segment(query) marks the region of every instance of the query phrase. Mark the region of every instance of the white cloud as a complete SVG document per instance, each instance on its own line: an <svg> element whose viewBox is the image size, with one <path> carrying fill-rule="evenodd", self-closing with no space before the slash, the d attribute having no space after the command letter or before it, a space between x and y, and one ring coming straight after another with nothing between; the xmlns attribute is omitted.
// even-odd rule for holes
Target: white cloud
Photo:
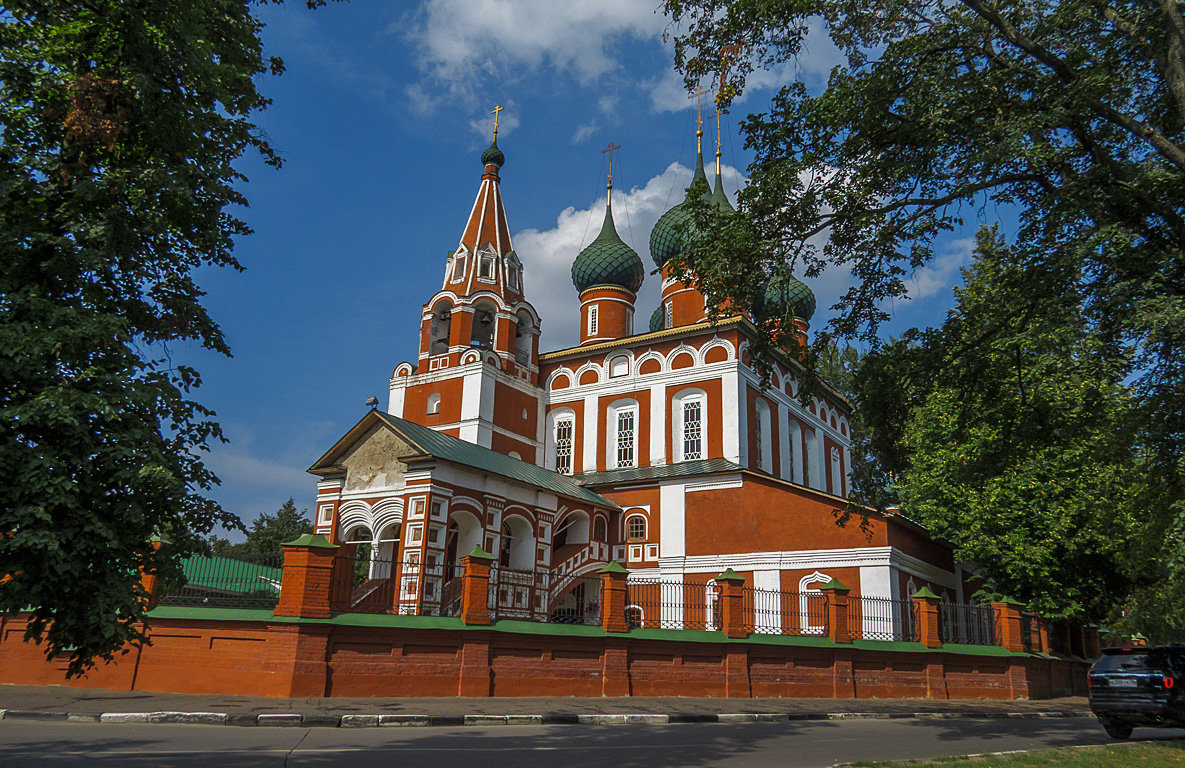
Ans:
<svg viewBox="0 0 1185 768"><path fill-rule="evenodd" d="M598 131L598 124L593 122L578 126L571 140L571 144L578 144L585 141Z"/></svg>
<svg viewBox="0 0 1185 768"><path fill-rule="evenodd" d="M522 123L511 105L500 112L498 131L500 136L505 137L515 130ZM474 118L469 121L469 125L472 130L484 139L488 140L492 136L493 126L493 119L492 115Z"/></svg>
<svg viewBox="0 0 1185 768"><path fill-rule="evenodd" d="M421 66L428 77L457 97L471 98L478 82L490 78L505 79L546 66L575 75L581 83L589 83L620 68L612 46L623 39L659 39L667 21L649 0L428 0L415 14L397 24L419 49Z"/></svg>
<svg viewBox="0 0 1185 768"><path fill-rule="evenodd" d="M534 305L542 320L542 350L553 350L574 346L579 340L577 294L570 277L571 264L577 255L600 231L604 214L604 198L599 194L588 206L578 210L571 206L558 214L555 226L547 230L527 229L514 235L514 244L524 263L524 279L527 298ZM640 333L648 327L649 317L658 304L660 278L649 272L655 268L649 254L649 237L655 223L664 212L682 200L693 170L678 163L673 164L640 187L634 186L627 191L615 190L613 200L615 226L621 238L639 254L648 273L636 301L635 327ZM723 172L725 189L735 198L735 192L743 180L737 169L725 165Z"/></svg>
<svg viewBox="0 0 1185 768"><path fill-rule="evenodd" d="M916 300L924 299L950 289L961 280L961 270L970 263L975 243L974 238L961 238L946 243L943 249L924 266L914 272L907 282L909 299Z"/></svg>

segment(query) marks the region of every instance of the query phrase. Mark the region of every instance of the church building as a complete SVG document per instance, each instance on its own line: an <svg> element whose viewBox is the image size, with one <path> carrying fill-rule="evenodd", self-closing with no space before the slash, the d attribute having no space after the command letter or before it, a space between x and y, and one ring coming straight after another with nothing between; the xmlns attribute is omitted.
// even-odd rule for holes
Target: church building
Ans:
<svg viewBox="0 0 1185 768"><path fill-rule="evenodd" d="M810 594L835 577L856 595L901 600L925 585L948 601L965 603L965 576L946 545L903 516L869 513L867 524L837 525L836 514L847 505L851 459L851 403L826 385L804 405L797 396L801 366L789 352L778 356L768 387L745 361L755 327L743 314L711 322L697 287L673 278L666 264L677 253L690 216L686 199L662 215L649 236L650 257L661 272L661 302L657 308L635 306L648 269L615 230L610 179L601 232L573 260L571 274L580 314L579 345L545 352L539 349L540 318L523 287L532 256L514 251L500 186L505 157L495 140L482 154L477 196L466 220L459 211L460 239L440 268L441 288L423 304L417 358L394 366L386 411L372 410L308 470L318 476L315 526L336 544L368 543L375 562L369 577L395 581L391 610L408 614L446 610L448 570L478 546L503 570L571 578L594 573L613 560L629 569L631 582L707 583L730 567L756 589ZM816 300L807 285L794 280L768 288L765 300L792 307L798 332L807 335ZM637 605L630 621L645 626L680 626L669 606L659 618ZM712 204L728 207L717 148ZM527 611L551 611L558 596L540 596ZM694 179L706 181L700 130ZM634 318L639 310L650 320L640 329Z"/></svg>

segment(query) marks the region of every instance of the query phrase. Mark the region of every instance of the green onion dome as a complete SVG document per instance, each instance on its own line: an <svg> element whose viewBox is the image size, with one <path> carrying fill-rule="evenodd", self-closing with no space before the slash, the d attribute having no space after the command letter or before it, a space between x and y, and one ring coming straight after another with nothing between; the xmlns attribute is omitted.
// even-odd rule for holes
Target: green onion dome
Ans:
<svg viewBox="0 0 1185 768"><path fill-rule="evenodd" d="M500 168L504 165L505 159L504 153L498 148L495 137L491 145L482 153L481 158L483 165L487 165L492 164Z"/></svg>
<svg viewBox="0 0 1185 768"><path fill-rule="evenodd" d="M574 261L571 270L571 278L579 293L596 286L615 286L624 288L636 294L644 281L645 271L642 261L636 252L623 242L616 231L612 215L611 204L607 202L604 221L600 234L586 247L579 254Z"/></svg>
<svg viewBox="0 0 1185 768"><path fill-rule="evenodd" d="M786 276L785 278L775 277L767 284L764 294L763 301L770 311L776 314L784 314L784 308L788 306L792 311L793 316L809 322L816 310L816 299L810 288L792 276Z"/></svg>
<svg viewBox="0 0 1185 768"><path fill-rule="evenodd" d="M652 314L649 320L649 330L652 332L663 330L663 321L664 319L663 306L661 303Z"/></svg>
<svg viewBox="0 0 1185 768"><path fill-rule="evenodd" d="M691 198L687 197L683 201L664 213L659 219L651 233L649 244L652 259L655 265L660 268L681 251L683 239L688 235L692 224L690 211L686 207L687 201ZM697 163L690 187L700 180L706 182L702 152L697 152ZM705 198L711 200L710 191Z"/></svg>

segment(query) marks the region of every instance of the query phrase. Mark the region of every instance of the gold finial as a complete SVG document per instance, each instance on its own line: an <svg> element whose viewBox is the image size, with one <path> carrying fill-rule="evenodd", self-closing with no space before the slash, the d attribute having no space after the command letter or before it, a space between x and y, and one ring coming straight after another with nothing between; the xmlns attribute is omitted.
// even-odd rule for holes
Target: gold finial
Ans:
<svg viewBox="0 0 1185 768"><path fill-rule="evenodd" d="M720 174L721 168L721 134L720 119L722 115L727 113L718 107L715 112L709 117L714 117L716 122L716 136L715 143L716 171Z"/></svg>
<svg viewBox="0 0 1185 768"><path fill-rule="evenodd" d="M701 99L703 95L710 93L701 87L697 87L696 91L688 95L688 98L696 98L697 116L696 120L697 124L697 149L702 155L702 126L703 122L702 113L702 104Z"/></svg>
<svg viewBox="0 0 1185 768"><path fill-rule="evenodd" d="M608 153L608 172L607 195L611 195L613 172L612 174L613 151L620 148L621 145L616 144L611 141L606 149L602 149L602 153ZM607 197L607 206L612 198L607 196Z"/></svg>
<svg viewBox="0 0 1185 768"><path fill-rule="evenodd" d="M500 112L505 108L500 105L496 105L494 109L490 113L494 115L494 133L493 131L494 140L496 141L499 125Z"/></svg>

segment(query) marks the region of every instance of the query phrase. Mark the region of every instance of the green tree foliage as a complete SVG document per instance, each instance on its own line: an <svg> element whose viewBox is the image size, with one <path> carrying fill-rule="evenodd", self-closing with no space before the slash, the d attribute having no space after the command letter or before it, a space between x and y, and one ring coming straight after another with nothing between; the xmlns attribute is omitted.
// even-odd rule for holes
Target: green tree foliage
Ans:
<svg viewBox="0 0 1185 768"><path fill-rule="evenodd" d="M0 610L32 609L29 637L46 640L46 653L68 655L71 675L143 638L140 568L176 577L178 558L198 550L212 526L239 524L205 496L216 479L200 460L210 441L222 438L211 413L190 397L201 380L195 369L171 363L167 344L183 342L230 354L219 328L202 307L192 271L201 266L240 268L232 255L233 239L250 231L225 208L246 202L233 185L243 177L231 164L250 148L276 167L280 163L249 117L268 103L256 88L256 77L283 69L280 61L263 57L259 22L247 0L164 3L127 0L11 0L0 11L0 572L11 576L0 585ZM147 542L156 533L173 542L158 554Z"/></svg>
<svg viewBox="0 0 1185 768"><path fill-rule="evenodd" d="M281 544L293 540L302 535L313 532L313 526L306 509L297 511L293 498L288 498L274 514L263 513L252 523L243 542L233 543L223 538L211 537L210 542L213 554L219 556L232 556L239 553L278 554L282 552Z"/></svg>
<svg viewBox="0 0 1185 768"><path fill-rule="evenodd" d="M1151 464L1142 450L1139 402L1123 384L1131 369L1130 354L1101 337L1085 320L1075 267L1053 262L1027 263L989 228L981 231L975 261L956 293L956 305L940 328L912 333L869 356L873 363L857 375L859 389L897 391L905 407L865 413L870 434L888 432L895 450L883 457L883 466L893 472L902 509L954 544L961 558L980 566L992 597L1016 597L1048 616L1098 620L1143 580L1129 559L1148 524L1149 487L1143 479ZM902 377L894 387L879 379L889 370Z"/></svg>
<svg viewBox="0 0 1185 768"><path fill-rule="evenodd" d="M845 55L821 90L790 82L778 92L765 112L749 116L742 126L754 158L735 216L700 206L695 229L730 235L693 239L675 266L701 277L706 295L719 306L753 307L764 336L775 344L786 319L762 317L758 297L763 281L791 270L809 277L832 265L850 269L855 279L831 328L840 336L861 336L874 351L888 300L907 296L906 276L932 259L934 242L969 216L1016 218L1010 257L1025 271L1024 295L1001 292L998 299L1015 315L1036 312L1064 293L1077 297L1083 325L1071 342L1131 351L1129 378L1151 490L1145 515L1156 520L1143 533L1146 572L1169 568L1160 597L1145 595L1145 606L1185 594L1185 472L1185 114L1185 27L1180 0L1140 3L1129 0L954 0L797 0L667 0L665 7L680 26L675 58L690 82L720 75L720 103L726 105L741 92L752 69L789 62L800 54L809 28L821 28ZM894 412L896 427L869 432L869 450L888 465L855 480L866 494L886 499L920 444L909 444L906 426L917 404L893 383L928 366L968 367L969 359L895 354L870 360L859 402ZM1009 326L996 324L965 337L971 349L986 350ZM1017 471L1021 463L980 462L981 480L1001 479L988 471ZM1012 430L1009 440L1040 439L1036 433ZM1079 595L1065 609L1085 610L1090 601Z"/></svg>

